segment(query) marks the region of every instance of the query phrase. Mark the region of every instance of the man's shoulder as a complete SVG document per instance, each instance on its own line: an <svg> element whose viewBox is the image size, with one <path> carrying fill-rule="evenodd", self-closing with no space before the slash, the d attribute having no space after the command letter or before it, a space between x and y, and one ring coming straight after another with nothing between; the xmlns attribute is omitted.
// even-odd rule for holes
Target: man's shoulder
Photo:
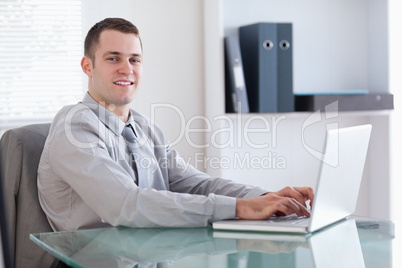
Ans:
<svg viewBox="0 0 402 268"><path fill-rule="evenodd" d="M80 102L80 103L65 106L59 110L59 111L55 116L52 125L56 125L61 123L66 124L85 122L88 122L88 120L92 121L93 120L97 121L97 117L95 113L86 105Z"/></svg>
<svg viewBox="0 0 402 268"><path fill-rule="evenodd" d="M97 132L99 127L98 119L94 112L87 106L81 103L76 103L78 104L64 106L55 116L51 124L47 140L49 144L61 144L64 142L68 143L72 137L78 136L84 136L84 131L85 133L92 132Z"/></svg>

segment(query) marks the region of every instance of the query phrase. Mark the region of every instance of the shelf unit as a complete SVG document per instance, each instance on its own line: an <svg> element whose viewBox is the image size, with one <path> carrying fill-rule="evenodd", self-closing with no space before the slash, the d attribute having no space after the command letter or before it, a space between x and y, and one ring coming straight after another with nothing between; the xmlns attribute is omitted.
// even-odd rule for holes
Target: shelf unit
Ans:
<svg viewBox="0 0 402 268"><path fill-rule="evenodd" d="M390 218L390 158L390 120L388 111L321 113L322 120L306 127L305 123L313 113L257 114L225 114L224 77L224 52L223 39L226 35L235 33L239 26L259 22L293 22L293 53L294 93L347 90L352 89L364 89L372 93L388 93L388 46L387 1L373 0L364 0L350 1L346 0L332 1L311 0L307 1L286 0L282 1L266 0L203 0L204 14L205 108L205 114L212 124L211 131L206 133L206 142L211 145L206 149L206 170L209 174L269 188L275 190L286 185L308 185L314 187L318 173L319 161L305 150L305 145L320 150L323 145L326 127L342 127L369 123L374 125L358 203L357 214L386 219ZM220 165L216 164L218 159L222 160Z"/></svg>

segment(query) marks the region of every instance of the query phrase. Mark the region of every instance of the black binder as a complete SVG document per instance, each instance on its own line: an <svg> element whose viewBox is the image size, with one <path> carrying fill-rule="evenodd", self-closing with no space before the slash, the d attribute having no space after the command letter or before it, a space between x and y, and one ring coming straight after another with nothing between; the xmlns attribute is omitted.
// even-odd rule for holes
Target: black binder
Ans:
<svg viewBox="0 0 402 268"><path fill-rule="evenodd" d="M244 78L243 67L242 59L240 49L238 36L234 35L225 38L225 84L226 113L249 113L249 106L245 82Z"/></svg>
<svg viewBox="0 0 402 268"><path fill-rule="evenodd" d="M292 23L258 23L239 27L239 33L240 43L246 84L250 108L250 112L294 112L293 78L292 27Z"/></svg>
<svg viewBox="0 0 402 268"><path fill-rule="evenodd" d="M278 31L278 47L279 45L277 62L278 70L278 112L290 112L295 111L295 103L293 89L293 54L292 23L277 23Z"/></svg>

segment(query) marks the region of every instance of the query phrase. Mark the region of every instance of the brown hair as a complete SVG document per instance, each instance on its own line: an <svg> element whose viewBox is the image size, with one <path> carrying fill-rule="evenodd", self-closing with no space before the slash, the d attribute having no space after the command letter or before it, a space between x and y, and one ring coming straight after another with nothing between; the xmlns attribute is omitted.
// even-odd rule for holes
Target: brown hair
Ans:
<svg viewBox="0 0 402 268"><path fill-rule="evenodd" d="M124 19L120 18L107 18L97 23L89 30L85 39L84 48L84 54L89 57L92 61L93 65L95 64L95 53L97 46L98 48L100 35L104 30L115 30L120 32L125 33L133 34L139 38L142 50L142 44L138 28L130 22Z"/></svg>

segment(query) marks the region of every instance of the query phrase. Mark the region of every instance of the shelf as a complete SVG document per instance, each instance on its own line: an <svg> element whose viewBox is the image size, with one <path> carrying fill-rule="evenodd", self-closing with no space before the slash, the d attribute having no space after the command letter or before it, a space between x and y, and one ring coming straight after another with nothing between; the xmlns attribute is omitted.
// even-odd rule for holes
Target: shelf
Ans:
<svg viewBox="0 0 402 268"><path fill-rule="evenodd" d="M236 115L240 114L244 115L249 114L257 115L270 114L276 114L281 115L285 114L288 116L296 117L300 114L310 114L311 112L315 112L319 110L324 111L328 105L338 102L336 109L337 112L348 112L354 115L360 115L364 116L377 114L382 115L387 114L394 109L394 99L392 94L384 94L380 93L376 94L372 93L373 94L363 94L353 95L349 94L341 95L339 94L335 95L329 94L307 95L295 95L295 112L277 113L225 113L229 115Z"/></svg>
<svg viewBox="0 0 402 268"><path fill-rule="evenodd" d="M295 105L296 111L312 111L323 110L328 105L335 102L338 102L338 111L364 111L387 110L392 110L394 107L393 98L393 94L387 94L379 93L377 94L373 93L371 94L345 95L296 95L295 100Z"/></svg>
<svg viewBox="0 0 402 268"><path fill-rule="evenodd" d="M310 116L314 112L310 111L297 111L299 112L276 113L227 113L224 115L232 120L240 120L248 120L252 117L260 116L263 117L279 117L284 116L289 119L298 119L302 120ZM392 110L367 110L363 111L339 111L339 117L345 118L352 117L376 117L389 116ZM319 111L324 112L323 109Z"/></svg>

